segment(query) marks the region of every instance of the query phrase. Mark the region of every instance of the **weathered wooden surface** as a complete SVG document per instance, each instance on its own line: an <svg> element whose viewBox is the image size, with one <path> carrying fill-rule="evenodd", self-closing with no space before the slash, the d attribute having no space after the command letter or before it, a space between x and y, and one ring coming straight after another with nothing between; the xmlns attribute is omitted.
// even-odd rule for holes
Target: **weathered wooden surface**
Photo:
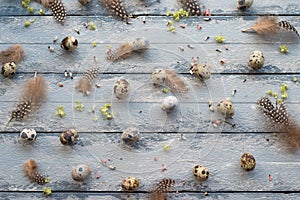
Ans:
<svg viewBox="0 0 300 200"><path fill-rule="evenodd" d="M300 78L300 56L299 40L293 33L281 33L267 37L244 33L240 30L253 26L258 15L279 15L280 20L287 20L299 30L300 7L298 0L286 1L255 1L249 11L241 12L236 10L236 1L201 1L202 9L210 9L213 16L211 21L204 21L202 17L192 17L175 23L176 33L169 32L166 23L173 18L164 16L168 10L176 10L181 7L176 1L136 0L124 2L129 12L136 16L129 25L110 17L96 0L86 7L82 6L76 1L64 0L69 15L64 25L56 23L48 9L45 16L38 16L37 11L42 6L35 2L30 3L37 12L31 14L16 1L8 1L0 0L0 51L18 42L24 47L26 54L25 60L20 63L17 75L11 79L0 78L0 143L2 158L0 164L0 195L2 199L41 199L43 187L30 182L23 174L22 165L25 160L33 158L38 162L42 173L50 176L51 182L45 186L52 188L53 194L47 199L149 199L148 190L161 178L172 178L176 180L176 188L179 193L168 195L173 199L300 199L300 152L291 153L279 140L276 127L271 127L256 105L256 101L270 90L280 93L281 84L287 84L289 96L286 102L290 114L300 123L299 114L299 82L291 82L294 77ZM16 105L24 84L36 71L45 76L48 84L48 99L36 114L23 122L11 122L5 132L4 127L9 118L10 112ZM151 72L157 68L168 68L176 70L189 87L189 92L184 95L173 93L164 94L161 88L154 87L151 83ZM107 46L116 47L125 41L131 41L138 37L146 37L150 42L150 49L142 53L133 54L131 58L112 63L105 59ZM212 99L216 108L216 102L230 96L235 107L235 116L228 121L236 124L235 128L224 123L217 127L213 126L212 121L224 118L217 113L209 110L207 102ZM97 81L102 87L95 88L90 96L85 97L74 89L76 82L84 72L92 67L99 67L101 72ZM200 62L210 64L212 72L212 78L202 83L197 79L189 74L191 57L199 57ZM120 136L123 130L131 126L138 127L141 132L140 141L132 148L125 148L120 142ZM90 165L93 174L82 186L71 179L70 174L72 167L81 163ZM114 82L121 77L127 78L131 85L131 92L128 100L117 100L113 93ZM25 127L31 127L36 129L39 135L35 145L24 145L17 143L18 133ZM79 132L79 143L72 147L62 146L59 140L60 133L69 128L76 128ZM253 50L262 50L266 59L264 67L257 71L250 70L247 66L248 57ZM161 100L168 95L176 95L179 99L179 110L168 115L160 109ZM140 187L137 193L126 193L121 190L120 184L122 179L132 174L140 180ZM240 168L239 159L244 152L250 152L256 157L257 165L254 171L246 172ZM195 164L204 164L210 171L210 176L207 182L200 182L194 179L191 170ZM58 44L67 35L72 35L79 40L79 47L73 52L64 52ZM104 120L98 108L106 103L110 103L117 117L112 120ZM54 114L59 105L64 106L67 116L62 119ZM73 106L78 99L85 107L83 112L76 111ZM279 53L278 47L284 44L288 45L290 53L286 54ZM227 39L224 44L215 43L214 37L221 34ZM93 31L85 28L83 23L94 22L97 28ZM111 170L101 164L102 159L115 166L117 170ZM74 80L64 77L64 70L73 71ZM24 27L24 22L31 19L36 21L28 27ZM163 145L170 145L170 152L164 152ZM55 52L51 53L47 46L55 47ZM166 165L167 171L161 172L162 164ZM186 24L186 29L179 28L179 24ZM95 113L87 112L94 105ZM220 63L220 59L227 59L225 64ZM58 41L53 43L54 36L58 36ZM93 41L97 42L97 47L92 47ZM201 25L202 29L197 31L197 25ZM269 173L274 178L269 182ZM145 14L146 23L141 22ZM64 87L58 87L57 83L62 83ZM79 30L80 34L75 33L74 28ZM210 196L203 196L207 190ZM94 117L98 118L97 122L92 121ZM192 50L188 45L195 46ZM94 57L99 61L95 64ZM210 40L204 40L208 35ZM159 160L154 161L155 155ZM222 49L221 53L215 49Z"/></svg>

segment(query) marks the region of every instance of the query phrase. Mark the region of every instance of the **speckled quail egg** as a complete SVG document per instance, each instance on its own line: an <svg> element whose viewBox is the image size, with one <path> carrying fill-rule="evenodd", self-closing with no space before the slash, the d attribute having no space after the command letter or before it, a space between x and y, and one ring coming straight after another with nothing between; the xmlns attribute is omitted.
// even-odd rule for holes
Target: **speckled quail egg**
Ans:
<svg viewBox="0 0 300 200"><path fill-rule="evenodd" d="M61 47L62 48L68 51L71 51L77 48L78 44L78 40L75 38L71 36L68 36L66 37L62 40L60 45Z"/></svg>
<svg viewBox="0 0 300 200"><path fill-rule="evenodd" d="M249 153L244 153L241 158L241 166L244 170L249 171L254 169L256 165L256 162L254 156Z"/></svg>
<svg viewBox="0 0 300 200"><path fill-rule="evenodd" d="M138 129L134 128L129 128L127 129L123 132L121 136L121 140L126 144L129 145L133 145L139 138L140 133Z"/></svg>
<svg viewBox="0 0 300 200"><path fill-rule="evenodd" d="M192 66L190 71L192 75L193 74L194 74L202 80L207 80L209 79L211 75L210 66L208 65L198 64L196 64Z"/></svg>
<svg viewBox="0 0 300 200"><path fill-rule="evenodd" d="M227 118L232 118L234 114L234 108L232 103L230 99L231 98L228 98L224 100L220 100L217 105L217 111L222 114Z"/></svg>
<svg viewBox="0 0 300 200"><path fill-rule="evenodd" d="M164 83L166 79L166 74L165 70L161 69L155 69L152 74L152 81L155 86L161 85L164 84Z"/></svg>
<svg viewBox="0 0 300 200"><path fill-rule="evenodd" d="M84 181L88 177L91 172L91 169L86 165L80 164L82 165L79 165L73 168L71 173L72 177L75 181Z"/></svg>
<svg viewBox="0 0 300 200"><path fill-rule="evenodd" d="M262 52L260 51L253 51L250 56L249 59L248 66L255 70L256 70L260 69L264 64L265 59Z"/></svg>
<svg viewBox="0 0 300 200"><path fill-rule="evenodd" d="M170 112L176 108L177 108L178 104L178 99L174 96L168 96L164 98L161 105L162 110L166 112Z"/></svg>
<svg viewBox="0 0 300 200"><path fill-rule="evenodd" d="M86 5L92 1L90 0L79 0L77 1L83 5Z"/></svg>
<svg viewBox="0 0 300 200"><path fill-rule="evenodd" d="M17 66L15 62L7 62L9 63L5 63L2 67L2 73L4 77L8 77L8 78L13 76L16 72L17 70Z"/></svg>
<svg viewBox="0 0 300 200"><path fill-rule="evenodd" d="M195 177L199 180L200 180L204 181L208 179L209 175L209 173L208 169L201 165L197 165L193 167L193 173Z"/></svg>
<svg viewBox="0 0 300 200"><path fill-rule="evenodd" d="M129 82L125 79L121 78L122 79L119 79L115 82L114 87L114 92L115 96L119 99L124 99L128 97L130 93L130 86Z"/></svg>
<svg viewBox="0 0 300 200"><path fill-rule="evenodd" d="M74 129L69 129L67 130L62 133L61 132L60 139L61 143L64 145L74 145L76 141L76 140L78 137L78 132Z"/></svg>
<svg viewBox="0 0 300 200"><path fill-rule="evenodd" d="M20 132L19 141L24 143L28 143L30 144L34 143L37 137L37 134L35 130L30 128L26 128L24 129Z"/></svg>
<svg viewBox="0 0 300 200"><path fill-rule="evenodd" d="M130 176L128 177L123 180L121 185L122 185L123 190L130 192L133 192L137 190L139 186L139 182L137 178Z"/></svg>
<svg viewBox="0 0 300 200"><path fill-rule="evenodd" d="M238 0L237 3L237 9L242 10L240 11L244 11L252 6L254 0Z"/></svg>

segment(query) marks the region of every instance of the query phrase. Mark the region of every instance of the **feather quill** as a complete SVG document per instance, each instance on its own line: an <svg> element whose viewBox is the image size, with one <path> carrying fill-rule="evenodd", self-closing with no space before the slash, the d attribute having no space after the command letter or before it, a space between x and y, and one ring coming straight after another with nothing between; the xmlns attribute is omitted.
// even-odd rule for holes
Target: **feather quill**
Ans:
<svg viewBox="0 0 300 200"><path fill-rule="evenodd" d="M261 35L266 35L271 33L275 33L281 30L289 31L294 32L300 39L300 36L295 27L288 22L286 21L278 21L277 17L263 16L264 17L259 17L257 21L254 25L253 27L246 29L242 30L242 32L246 32L253 31Z"/></svg>
<svg viewBox="0 0 300 200"><path fill-rule="evenodd" d="M272 120L272 122L278 125L277 130L280 134L279 135L279 141L286 147L291 151L294 152L298 150L300 150L300 126L297 124L292 120L290 118L284 104L275 105L271 102L269 98L264 97L264 98L259 99L258 104L263 110L263 112L268 118ZM272 126L274 125L273 123Z"/></svg>
<svg viewBox="0 0 300 200"><path fill-rule="evenodd" d="M123 5L123 1L121 0L99 0L102 5L103 5L105 9L122 20L128 22L128 21L130 17L126 9Z"/></svg>
<svg viewBox="0 0 300 200"><path fill-rule="evenodd" d="M56 20L62 23L65 21L66 17L66 10L64 5L61 0L37 0L37 2L41 3L44 7L52 9L51 10L53 15Z"/></svg>
<svg viewBox="0 0 300 200"><path fill-rule="evenodd" d="M47 183L47 178L40 174L40 172L38 170L38 166L35 160L29 159L31 160L27 160L23 165L23 169L25 174L30 180L39 184L39 185L43 185Z"/></svg>
<svg viewBox="0 0 300 200"><path fill-rule="evenodd" d="M177 191L176 190L174 186L176 182L172 179L168 179L164 178L164 179L159 180L159 182L155 184L155 185L150 191L150 199L153 200L165 200L167 197L167 193L173 192Z"/></svg>
<svg viewBox="0 0 300 200"><path fill-rule="evenodd" d="M149 41L142 38L138 38L131 42L126 42L122 44L117 48L114 50L109 49L107 52L107 60L114 61L116 61L120 59L124 59L129 58L132 54L132 52L142 52L149 48Z"/></svg>
<svg viewBox="0 0 300 200"><path fill-rule="evenodd" d="M188 11L190 16L200 16L201 14L201 9L199 3L198 4L197 0L180 0L180 2L185 10Z"/></svg>
<svg viewBox="0 0 300 200"><path fill-rule="evenodd" d="M92 89L92 86L95 80L98 76L100 71L99 68L93 68L84 72L83 76L79 79L75 87L75 89L79 91L80 92L82 92L84 96L85 96L89 95Z"/></svg>
<svg viewBox="0 0 300 200"><path fill-rule="evenodd" d="M188 88L184 81L181 79L175 71L170 69L167 69L165 70L166 76L165 82L173 91L181 93L186 93L188 92Z"/></svg>
<svg viewBox="0 0 300 200"><path fill-rule="evenodd" d="M6 130L6 128L10 122L14 119L18 121L22 121L24 119L30 114L39 109L43 102L44 101L46 100L47 96L47 86L46 81L45 81L43 76L39 75L37 76L35 72L35 75L33 79L29 79L24 87L22 97L21 95L20 100L15 109L12 111L10 120L8 122L5 127Z"/></svg>
<svg viewBox="0 0 300 200"><path fill-rule="evenodd" d="M24 59L24 55L25 55L24 51L21 45L17 44L16 44L1 52L0 53L0 63L3 64L10 62L13 62L18 63Z"/></svg>

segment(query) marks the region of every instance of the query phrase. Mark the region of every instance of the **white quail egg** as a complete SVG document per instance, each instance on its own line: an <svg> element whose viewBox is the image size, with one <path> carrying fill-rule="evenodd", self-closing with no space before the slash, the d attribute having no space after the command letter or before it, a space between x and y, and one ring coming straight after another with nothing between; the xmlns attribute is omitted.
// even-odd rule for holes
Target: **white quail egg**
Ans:
<svg viewBox="0 0 300 200"><path fill-rule="evenodd" d="M86 5L90 2L92 1L90 0L79 0L77 1L83 5Z"/></svg>
<svg viewBox="0 0 300 200"><path fill-rule="evenodd" d="M27 143L31 144L34 143L37 137L37 134L35 130L30 128L26 128L24 129L20 132L19 141L24 142L22 143Z"/></svg>
<svg viewBox="0 0 300 200"><path fill-rule="evenodd" d="M74 168L73 169L71 173L72 178L76 181L84 181L89 175L91 171L91 169L86 165L82 165L84 164L80 165L79 165Z"/></svg>
<svg viewBox="0 0 300 200"><path fill-rule="evenodd" d="M152 81L155 86L161 85L165 83L166 78L166 74L165 70L161 69L155 69L152 74Z"/></svg>
<svg viewBox="0 0 300 200"><path fill-rule="evenodd" d="M231 98L228 98L224 100L220 100L217 105L217 111L222 114L227 118L232 118L234 114L234 108L232 103L230 99Z"/></svg>
<svg viewBox="0 0 300 200"><path fill-rule="evenodd" d="M246 10L252 6L254 0L238 0L237 3L237 9L242 10L240 11L244 11Z"/></svg>
<svg viewBox="0 0 300 200"><path fill-rule="evenodd" d="M193 173L195 177L199 180L200 180L204 181L208 179L209 175L209 173L208 169L201 165L197 165L193 167Z"/></svg>
<svg viewBox="0 0 300 200"><path fill-rule="evenodd" d="M122 181L121 187L122 185L123 190L130 192L133 192L137 190L139 186L139 182L137 178L130 176L126 178Z"/></svg>
<svg viewBox="0 0 300 200"><path fill-rule="evenodd" d="M115 96L119 99L124 99L128 97L130 93L130 86L129 82L125 79L121 78L123 79L119 79L115 82L114 87L114 92Z"/></svg>
<svg viewBox="0 0 300 200"><path fill-rule="evenodd" d="M74 145L76 141L76 140L78 137L78 132L74 129L69 129L67 130L62 133L61 132L60 139L61 143L64 145Z"/></svg>
<svg viewBox="0 0 300 200"><path fill-rule="evenodd" d="M61 47L62 48L68 51L71 51L77 48L78 44L78 40L75 38L71 36L68 36L66 37L62 40L60 45Z"/></svg>
<svg viewBox="0 0 300 200"><path fill-rule="evenodd" d="M138 129L134 128L129 128L127 129L123 132L121 136L121 140L126 144L129 145L133 145L139 138L140 133Z"/></svg>
<svg viewBox="0 0 300 200"><path fill-rule="evenodd" d="M4 77L11 77L15 74L17 70L17 66L15 62L7 62L9 63L5 63L2 67L2 73Z"/></svg>
<svg viewBox="0 0 300 200"><path fill-rule="evenodd" d="M257 70L261 68L264 64L265 59L262 52L260 51L253 51L250 56L248 64L252 69Z"/></svg>
<svg viewBox="0 0 300 200"><path fill-rule="evenodd" d="M191 68L191 73L194 74L202 80L207 80L209 79L211 75L210 66L208 65L198 64L194 64Z"/></svg>
<svg viewBox="0 0 300 200"><path fill-rule="evenodd" d="M164 110L166 112L170 112L175 109L178 105L178 99L174 96L168 96L164 98L162 103L161 106L162 110Z"/></svg>
<svg viewBox="0 0 300 200"><path fill-rule="evenodd" d="M255 168L256 164L256 162L254 156L249 153L244 153L241 158L241 166L244 170L249 171L253 170Z"/></svg>

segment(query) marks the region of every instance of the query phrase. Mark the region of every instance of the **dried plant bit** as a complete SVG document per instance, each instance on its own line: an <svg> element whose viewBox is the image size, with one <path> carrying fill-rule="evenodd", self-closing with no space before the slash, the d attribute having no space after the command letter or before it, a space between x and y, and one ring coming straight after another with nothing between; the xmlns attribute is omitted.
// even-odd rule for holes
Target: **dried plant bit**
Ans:
<svg viewBox="0 0 300 200"><path fill-rule="evenodd" d="M78 137L78 132L74 129L69 129L61 133L60 138L60 142L64 145L73 145L75 144Z"/></svg>
<svg viewBox="0 0 300 200"><path fill-rule="evenodd" d="M199 180L204 181L208 179L209 175L209 173L208 169L201 165L197 165L193 167L193 175Z"/></svg>
<svg viewBox="0 0 300 200"><path fill-rule="evenodd" d="M57 111L56 110L55 115L59 116L59 117L63 118L67 115L66 114L64 110L64 107L62 106L58 106Z"/></svg>
<svg viewBox="0 0 300 200"><path fill-rule="evenodd" d="M206 21L211 21L211 18L209 17L204 17L203 20Z"/></svg>
<svg viewBox="0 0 300 200"><path fill-rule="evenodd" d="M66 37L62 40L60 45L61 47L62 48L68 51L72 51L76 49L78 46L78 40L75 38L71 36L68 36Z"/></svg>
<svg viewBox="0 0 300 200"><path fill-rule="evenodd" d="M208 36L203 40L206 41L211 37Z"/></svg>
<svg viewBox="0 0 300 200"><path fill-rule="evenodd" d="M249 153L244 153L241 158L241 166L244 170L249 171L253 170L255 168L256 164L255 158Z"/></svg>
<svg viewBox="0 0 300 200"><path fill-rule="evenodd" d="M74 28L74 31L78 34L80 34L80 31L76 28Z"/></svg>
<svg viewBox="0 0 300 200"><path fill-rule="evenodd" d="M52 193L52 189L50 188L44 187L43 190L43 194L47 197L51 195Z"/></svg>
<svg viewBox="0 0 300 200"><path fill-rule="evenodd" d="M272 175L270 174L269 173L268 180L270 181L274 180L273 179Z"/></svg>
<svg viewBox="0 0 300 200"><path fill-rule="evenodd" d="M222 114L227 118L232 118L234 114L234 108L232 103L230 99L231 98L226 98L228 99L221 100L218 102L217 107L217 111Z"/></svg>
<svg viewBox="0 0 300 200"><path fill-rule="evenodd" d="M121 140L126 144L128 145L132 145L136 143L138 140L140 136L140 133L138 129L134 128L129 128L127 129L123 132L121 136Z"/></svg>
<svg viewBox="0 0 300 200"><path fill-rule="evenodd" d="M161 104L161 106L162 110L168 113L172 111L177 108L178 104L178 99L174 96L168 96L164 98Z"/></svg>
<svg viewBox="0 0 300 200"><path fill-rule="evenodd" d="M60 81L58 84L58 87L63 87L63 85Z"/></svg>
<svg viewBox="0 0 300 200"><path fill-rule="evenodd" d="M225 59L221 59L220 62L221 64L225 64L226 62L226 60Z"/></svg>
<svg viewBox="0 0 300 200"><path fill-rule="evenodd" d="M54 52L55 51L54 47L50 46L48 46L48 48L50 52Z"/></svg>
<svg viewBox="0 0 300 200"><path fill-rule="evenodd" d="M231 96L235 96L235 95L237 91L238 90L234 89L233 88Z"/></svg>
<svg viewBox="0 0 300 200"><path fill-rule="evenodd" d="M260 51L256 51L258 50L254 51L250 55L248 64L252 69L256 70L261 69L259 68L263 67L265 59L263 53Z"/></svg>
<svg viewBox="0 0 300 200"><path fill-rule="evenodd" d="M191 49L192 49L196 48L192 45L188 44L187 47Z"/></svg>
<svg viewBox="0 0 300 200"><path fill-rule="evenodd" d="M222 53L222 50L220 49L216 49L216 51Z"/></svg>
<svg viewBox="0 0 300 200"><path fill-rule="evenodd" d="M116 170L116 167L112 165L110 165L107 167L111 170Z"/></svg>
<svg viewBox="0 0 300 200"><path fill-rule="evenodd" d="M12 62L5 63L2 67L2 72L1 72L3 76L9 78L13 77L17 71L17 67L16 63L12 61Z"/></svg>
<svg viewBox="0 0 300 200"><path fill-rule="evenodd" d="M53 43L56 43L58 39L58 36L55 36L53 40Z"/></svg>
<svg viewBox="0 0 300 200"><path fill-rule="evenodd" d="M197 26L197 30L202 30L202 26L198 24Z"/></svg>
<svg viewBox="0 0 300 200"><path fill-rule="evenodd" d="M85 165L82 164L77 166L72 169L71 175L73 179L73 180L82 182L87 179L91 172L91 169L86 165Z"/></svg>
<svg viewBox="0 0 300 200"><path fill-rule="evenodd" d="M289 51L287 46L285 45L281 45L283 46L279 46L279 49L281 53L288 53Z"/></svg>
<svg viewBox="0 0 300 200"><path fill-rule="evenodd" d="M225 41L225 37L221 35L217 36L215 36L215 41L218 43L223 43Z"/></svg>
<svg viewBox="0 0 300 200"><path fill-rule="evenodd" d="M179 49L182 51L184 51L184 48L181 46L179 46Z"/></svg>
<svg viewBox="0 0 300 200"><path fill-rule="evenodd" d="M210 66L205 64L204 65L202 64L195 64L191 66L190 71L191 74L195 74L200 80L205 81L203 80L207 80L209 79L211 75Z"/></svg>
<svg viewBox="0 0 300 200"><path fill-rule="evenodd" d="M68 74L66 69L64 72L65 79L66 77L67 79Z"/></svg>
<svg viewBox="0 0 300 200"><path fill-rule="evenodd" d="M254 0L238 0L237 3L237 9L243 11L244 11L251 7L253 3Z"/></svg>
<svg viewBox="0 0 300 200"><path fill-rule="evenodd" d="M126 79L122 78L120 79L119 79L115 82L114 87L114 92L115 96L119 99L124 99L128 97L130 93L130 85L128 81Z"/></svg>
<svg viewBox="0 0 300 200"><path fill-rule="evenodd" d="M30 128L26 128L22 130L19 135L19 142L23 143L24 144L32 144L36 141L37 135L36 131L34 129Z"/></svg>
<svg viewBox="0 0 300 200"><path fill-rule="evenodd" d="M132 176L130 176L128 177L123 180L122 181L121 185L123 190L130 192L133 192L137 190L139 186L139 182L138 179Z"/></svg>

